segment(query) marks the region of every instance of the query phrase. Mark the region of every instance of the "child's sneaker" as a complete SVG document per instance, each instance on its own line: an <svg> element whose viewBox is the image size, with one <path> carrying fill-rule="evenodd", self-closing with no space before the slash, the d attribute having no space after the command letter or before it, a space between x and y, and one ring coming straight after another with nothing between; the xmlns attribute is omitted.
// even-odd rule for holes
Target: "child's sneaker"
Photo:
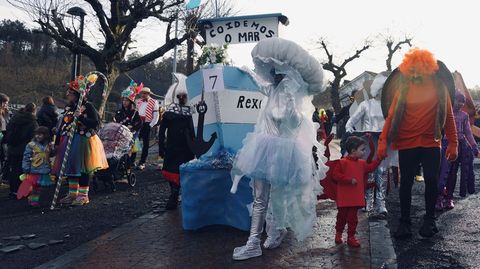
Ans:
<svg viewBox="0 0 480 269"><path fill-rule="evenodd" d="M275 231L272 235L268 235L268 236L263 245L265 249L272 249L276 248L280 245L287 234L288 233L286 229L283 229L279 230L275 230Z"/></svg>
<svg viewBox="0 0 480 269"><path fill-rule="evenodd" d="M69 204L73 203L76 199L77 197L69 194L67 195L63 198L60 201L61 204Z"/></svg>
<svg viewBox="0 0 480 269"><path fill-rule="evenodd" d="M437 199L436 203L435 208L437 211L442 211L444 208L443 200L443 196L439 196Z"/></svg>
<svg viewBox="0 0 480 269"><path fill-rule="evenodd" d="M232 256L233 260L246 260L251 258L258 257L262 255L262 252L260 244L260 239L256 238L249 238L245 246L235 248Z"/></svg>
<svg viewBox="0 0 480 269"><path fill-rule="evenodd" d="M79 196L71 203L73 207L74 206L80 206L85 205L89 203L89 199L88 196Z"/></svg>
<svg viewBox="0 0 480 269"><path fill-rule="evenodd" d="M358 240L353 236L354 237L350 237L347 239L347 243L349 247L353 247L355 248L360 247L360 244Z"/></svg>
<svg viewBox="0 0 480 269"><path fill-rule="evenodd" d="M448 209L452 209L454 208L454 204L453 199L447 199L446 202L446 206L444 206Z"/></svg>
<svg viewBox="0 0 480 269"><path fill-rule="evenodd" d="M342 244L343 242L342 237L342 233L337 232L335 236L335 244Z"/></svg>

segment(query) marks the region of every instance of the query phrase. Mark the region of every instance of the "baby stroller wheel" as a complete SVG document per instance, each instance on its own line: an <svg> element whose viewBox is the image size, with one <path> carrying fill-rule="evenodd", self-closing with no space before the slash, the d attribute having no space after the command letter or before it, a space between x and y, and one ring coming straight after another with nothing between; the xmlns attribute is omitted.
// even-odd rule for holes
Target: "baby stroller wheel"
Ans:
<svg viewBox="0 0 480 269"><path fill-rule="evenodd" d="M134 173L130 173L127 177L128 177L128 184L132 187L134 187L136 184L136 175Z"/></svg>

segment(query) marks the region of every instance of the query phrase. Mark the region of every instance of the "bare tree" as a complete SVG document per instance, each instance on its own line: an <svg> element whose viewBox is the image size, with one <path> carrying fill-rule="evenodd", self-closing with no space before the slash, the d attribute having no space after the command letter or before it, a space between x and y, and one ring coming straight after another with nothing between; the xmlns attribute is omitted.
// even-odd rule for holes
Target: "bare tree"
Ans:
<svg viewBox="0 0 480 269"><path fill-rule="evenodd" d="M107 96L102 100L99 110L102 116L106 102L115 81L119 75L161 57L194 34L194 29L184 29L177 38L172 38L172 26L178 15L178 11L183 4L183 0L102 0L65 1L55 0L6 0L11 4L25 11L40 27L41 31L51 37L59 44L64 46L74 53L85 55L93 62L97 70L105 74L110 81ZM127 55L133 42L132 33L146 19L155 19L166 28L164 42L157 48L139 57L129 59ZM94 13L102 38L99 48L94 47L78 37L75 31L69 25L69 17L65 14L68 7L72 7L74 3L86 8Z"/></svg>
<svg viewBox="0 0 480 269"><path fill-rule="evenodd" d="M366 41L362 48L356 50L353 55L343 60L341 64L334 63L334 56L329 50L326 42L323 38L318 42L321 46L320 48L326 53L327 59L323 64L322 62L323 69L329 71L334 75L334 79L330 83L330 88L331 102L334 109L336 113L340 113L341 107L339 92L340 84L342 80L347 74L345 66L357 58L359 58L362 53L367 50L371 47L370 41Z"/></svg>
<svg viewBox="0 0 480 269"><path fill-rule="evenodd" d="M408 36L405 36L403 40L399 41L396 41L394 37L391 35L387 35L389 36L384 37L384 41L387 47L388 51L388 53L386 61L387 71L391 72L392 70L392 59L394 55L396 52L401 50L403 45L407 45L412 48L412 44L411 42L413 38Z"/></svg>

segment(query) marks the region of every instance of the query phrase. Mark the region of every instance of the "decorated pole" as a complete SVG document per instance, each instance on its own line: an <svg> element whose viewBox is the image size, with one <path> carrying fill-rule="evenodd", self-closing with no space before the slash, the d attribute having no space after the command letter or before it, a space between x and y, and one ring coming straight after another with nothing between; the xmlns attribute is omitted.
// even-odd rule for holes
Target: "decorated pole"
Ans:
<svg viewBox="0 0 480 269"><path fill-rule="evenodd" d="M72 127L69 131L67 135L67 142L64 157L62 161L60 172L57 180L56 187L53 199L51 204L50 211L55 209L61 185L62 180L64 177L66 166L70 151L73 138L77 128L77 124L78 118L76 115L80 112L83 101L86 95L90 90L95 83L99 76L103 79L104 83L104 87L103 91L102 96L106 94L106 90L108 87L108 81L105 75L97 71L92 71L85 76L87 77L78 77L79 85L80 95L75 111L74 118L72 123Z"/></svg>

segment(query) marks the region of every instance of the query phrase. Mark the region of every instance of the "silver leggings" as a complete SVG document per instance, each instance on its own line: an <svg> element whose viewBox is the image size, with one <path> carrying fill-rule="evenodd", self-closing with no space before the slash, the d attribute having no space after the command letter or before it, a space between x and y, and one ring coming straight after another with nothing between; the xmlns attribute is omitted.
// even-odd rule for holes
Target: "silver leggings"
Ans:
<svg viewBox="0 0 480 269"><path fill-rule="evenodd" d="M374 193L373 189L368 189L366 192L366 196L367 202L371 202L375 201L375 204L379 205L379 203L384 204L385 202L387 186L387 172L384 168L379 168L373 172L370 176L371 179L372 177L375 184L376 190ZM375 192L375 197L373 197L373 196Z"/></svg>
<svg viewBox="0 0 480 269"><path fill-rule="evenodd" d="M260 180L254 180L254 198L251 222L250 237L260 239L263 231L263 227L266 220L268 206L271 186L270 184L264 181Z"/></svg>

